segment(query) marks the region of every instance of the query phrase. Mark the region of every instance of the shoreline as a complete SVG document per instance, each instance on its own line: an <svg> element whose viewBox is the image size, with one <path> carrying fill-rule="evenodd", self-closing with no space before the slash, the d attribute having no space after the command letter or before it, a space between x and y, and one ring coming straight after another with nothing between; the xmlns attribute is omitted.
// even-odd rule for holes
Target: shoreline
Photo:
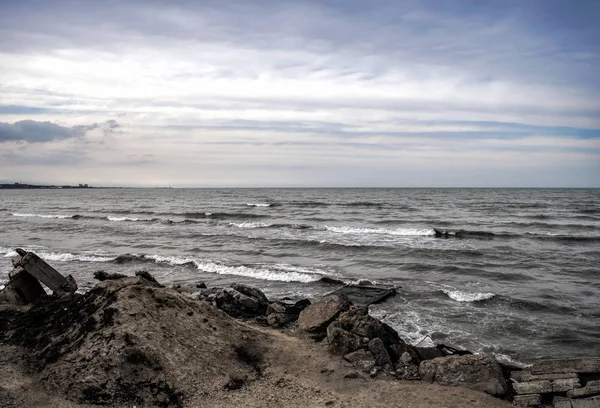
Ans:
<svg viewBox="0 0 600 408"><path fill-rule="evenodd" d="M259 289L241 284L208 288L202 283L188 287L164 287L146 271L138 271L135 276L97 272L94 277L101 282L84 294L74 293L78 286L71 276L64 277L34 254L18 249L8 287L2 292L5 302L0 308L0 351L4 370L10 370L36 392L82 404L141 404L145 406L185 407L197 406L196 401L209 399L216 406L228 406L233 400L248 406L261 406L262 400L249 397L259 389L270 394L274 406L296 406L305 396L306 386L313 394L303 403L310 406L387 406L405 401L392 391L402 388L417 396L407 407L443 407L456 396L456 406L505 406L510 401L526 406L575 401L595 401L593 396L600 393L600 358L542 361L524 369L502 364L487 354L475 354L440 344L435 347L415 347L403 341L394 329L369 314L368 306L388 295L363 287L351 287L331 293L312 303L306 299L295 302L268 299ZM0 392L16 401L23 397L14 393L10 383L2 382ZM340 390L358 389L363 400ZM41 288L40 281L51 288L54 295L46 295ZM23 355L23 365L12 356ZM31 301L34 305L13 305ZM438 399L429 396L433 389Z"/></svg>

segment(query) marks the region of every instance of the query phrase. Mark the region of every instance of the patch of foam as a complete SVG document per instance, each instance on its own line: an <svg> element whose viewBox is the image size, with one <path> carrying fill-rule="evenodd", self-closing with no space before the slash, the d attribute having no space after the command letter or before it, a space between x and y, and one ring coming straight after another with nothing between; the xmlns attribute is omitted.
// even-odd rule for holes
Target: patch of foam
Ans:
<svg viewBox="0 0 600 408"><path fill-rule="evenodd" d="M48 253L41 252L41 253L36 254L41 258L47 261L70 262L74 261L85 262L109 262L115 259L115 257L102 256L90 255L80 255L68 253L56 253L52 252Z"/></svg>
<svg viewBox="0 0 600 408"><path fill-rule="evenodd" d="M272 205L269 203L247 203L246 205L250 207L269 207Z"/></svg>
<svg viewBox="0 0 600 408"><path fill-rule="evenodd" d="M10 213L14 216L19 217L31 217L46 218L65 219L73 217L70 215L64 215L44 214L24 213Z"/></svg>
<svg viewBox="0 0 600 408"><path fill-rule="evenodd" d="M153 259L157 263L166 263L172 265L183 265L191 262L195 262L194 258L184 257L171 256L153 255L145 255L144 258Z"/></svg>
<svg viewBox="0 0 600 408"><path fill-rule="evenodd" d="M273 281L294 282L298 282L307 283L317 281L322 277L320 275L296 272L292 272L280 271L263 268L255 268L244 266L245 265L231 266L210 262L197 262L198 269L204 272L226 275L231 275L242 276L257 279Z"/></svg>
<svg viewBox="0 0 600 408"><path fill-rule="evenodd" d="M106 220L119 222L124 221L129 221L133 222L138 221L151 221L154 219L150 218L146 218L128 217L124 217L108 216Z"/></svg>
<svg viewBox="0 0 600 408"><path fill-rule="evenodd" d="M260 222L244 222L242 223L230 223L228 224L236 227L246 229L265 228L269 227L273 224L269 224Z"/></svg>
<svg viewBox="0 0 600 408"><path fill-rule="evenodd" d="M457 290L442 289L442 292L448 296L452 299L459 302L474 302L486 300L493 298L496 295L493 293L479 293L465 292Z"/></svg>
<svg viewBox="0 0 600 408"><path fill-rule="evenodd" d="M435 235L435 231L431 229L402 228L398 229L372 228L361 228L342 226L344 227L325 226L325 229L331 232L346 234L364 235L371 234L387 235L406 236L428 236Z"/></svg>

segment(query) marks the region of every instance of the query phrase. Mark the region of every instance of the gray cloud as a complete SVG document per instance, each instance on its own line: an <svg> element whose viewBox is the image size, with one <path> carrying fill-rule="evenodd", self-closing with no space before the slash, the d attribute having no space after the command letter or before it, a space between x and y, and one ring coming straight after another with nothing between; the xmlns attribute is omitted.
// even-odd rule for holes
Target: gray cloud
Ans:
<svg viewBox="0 0 600 408"><path fill-rule="evenodd" d="M10 141L24 141L32 143L41 143L59 140L82 137L86 132L100 128L104 130L105 134L113 131L121 126L114 119L100 124L96 123L89 125L79 125L71 127L66 127L47 121L43 122L32 120L23 120L12 124L4 122L0 122L0 143Z"/></svg>

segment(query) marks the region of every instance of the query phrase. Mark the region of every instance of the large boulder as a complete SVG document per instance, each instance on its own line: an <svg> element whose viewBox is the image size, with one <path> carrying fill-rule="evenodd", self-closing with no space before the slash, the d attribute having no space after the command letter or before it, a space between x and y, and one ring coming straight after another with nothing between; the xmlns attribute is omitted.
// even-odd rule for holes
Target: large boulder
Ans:
<svg viewBox="0 0 600 408"><path fill-rule="evenodd" d="M505 395L507 391L507 385L503 376L501 365L492 357L484 354L468 355L441 357L421 362L419 369L419 373L423 381L431 382L435 382L441 385L452 386L461 386L480 391L499 397Z"/></svg>
<svg viewBox="0 0 600 408"><path fill-rule="evenodd" d="M332 294L327 296L316 302L308 306L300 313L298 321L298 328L302 331L310 333L318 337L323 338L327 328L332 321L351 306L351 303L347 297L343 295Z"/></svg>
<svg viewBox="0 0 600 408"><path fill-rule="evenodd" d="M384 342L379 338L373 338L368 344L368 348L375 360L377 365L382 367L386 367L390 370L393 366L393 364L390 356L386 349Z"/></svg>
<svg viewBox="0 0 600 408"><path fill-rule="evenodd" d="M337 320L343 329L351 333L364 338L372 339L377 338L381 339L387 349L394 344L404 344L404 342L393 328L368 314L368 308L363 306L352 305L348 310L340 314Z"/></svg>
<svg viewBox="0 0 600 408"><path fill-rule="evenodd" d="M361 338L343 329L338 321L334 321L327 327L327 339L330 352L335 355L346 355L359 349L363 346Z"/></svg>

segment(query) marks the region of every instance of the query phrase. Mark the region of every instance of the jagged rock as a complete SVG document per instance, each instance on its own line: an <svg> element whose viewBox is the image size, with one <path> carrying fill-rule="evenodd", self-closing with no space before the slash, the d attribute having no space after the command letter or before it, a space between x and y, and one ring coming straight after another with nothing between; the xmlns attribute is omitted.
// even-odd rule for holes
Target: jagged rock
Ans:
<svg viewBox="0 0 600 408"><path fill-rule="evenodd" d="M392 368L393 364L390 356L386 349L384 342L379 338L373 338L368 344L368 348L375 360L377 365L383 367L387 367Z"/></svg>
<svg viewBox="0 0 600 408"><path fill-rule="evenodd" d="M396 378L404 380L420 380L421 378L419 372L419 366L415 364L409 363L399 364L396 367Z"/></svg>
<svg viewBox="0 0 600 408"><path fill-rule="evenodd" d="M256 288L246 285L235 283L230 286L238 292L243 294L250 298L255 299L258 304L259 309L265 311L269 303L267 298L262 291Z"/></svg>
<svg viewBox="0 0 600 408"><path fill-rule="evenodd" d="M418 370L423 381L431 382L435 382L441 385L458 386L462 386L487 393L496 396L501 396L505 395L507 391L507 387L501 367L493 357L483 354L477 355L469 355L441 357L421 362Z"/></svg>
<svg viewBox="0 0 600 408"><path fill-rule="evenodd" d="M406 363L410 362L418 366L422 359L420 355L417 352L415 347L411 345L403 343L394 344L389 347L390 356L394 362L401 362L399 361L405 353L409 355L410 360L406 361L407 357L403 358L402 363Z"/></svg>
<svg viewBox="0 0 600 408"><path fill-rule="evenodd" d="M311 304L310 300L306 299L301 299L293 304L293 305L287 307L286 313L293 315L298 315L307 307Z"/></svg>
<svg viewBox="0 0 600 408"><path fill-rule="evenodd" d="M294 316L283 313L270 313L266 318L266 323L271 327L276 328L280 328L295 320Z"/></svg>
<svg viewBox="0 0 600 408"><path fill-rule="evenodd" d="M94 278L100 281L121 279L127 277L126 275L118 273L108 273L104 271L100 270L95 272L94 273Z"/></svg>
<svg viewBox="0 0 600 408"><path fill-rule="evenodd" d="M327 327L327 338L330 352L335 355L345 355L355 351L362 347L362 343L361 338L343 329L338 321L334 321Z"/></svg>
<svg viewBox="0 0 600 408"><path fill-rule="evenodd" d="M135 272L135 275L143 278L147 280L156 284L161 287L165 287L159 283L150 273L144 270L140 270Z"/></svg>
<svg viewBox="0 0 600 408"><path fill-rule="evenodd" d="M344 355L344 359L353 364L357 368L367 373L377 364L373 356L368 350L361 349L354 352Z"/></svg>
<svg viewBox="0 0 600 408"><path fill-rule="evenodd" d="M269 304L266 310L266 315L268 316L272 314L278 313L281 314L285 314L287 309L285 304L281 302L274 302Z"/></svg>
<svg viewBox="0 0 600 408"><path fill-rule="evenodd" d="M351 306L351 302L344 296L340 295L329 295L307 307L299 314L298 325L299 329L306 332L319 335L319 338L324 337L327 328L330 323L343 312L347 310Z"/></svg>
<svg viewBox="0 0 600 408"><path fill-rule="evenodd" d="M353 334L370 339L378 338L382 340L385 346L389 347L394 344L404 344L404 342L393 328L368 314L368 307L353 305L346 311L341 313L337 320L341 325L343 329L348 331Z"/></svg>

